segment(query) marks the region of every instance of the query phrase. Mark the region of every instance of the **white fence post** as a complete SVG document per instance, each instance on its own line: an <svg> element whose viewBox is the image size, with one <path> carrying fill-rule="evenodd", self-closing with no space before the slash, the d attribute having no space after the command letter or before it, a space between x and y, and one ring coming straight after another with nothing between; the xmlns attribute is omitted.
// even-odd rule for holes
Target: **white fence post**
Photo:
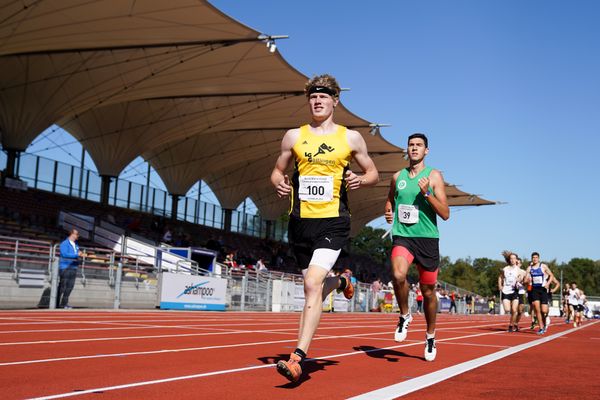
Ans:
<svg viewBox="0 0 600 400"><path fill-rule="evenodd" d="M266 294L265 299L266 297L265 304L265 311L270 311L270 301L272 296L271 279L269 276L267 279L267 285Z"/></svg>
<svg viewBox="0 0 600 400"><path fill-rule="evenodd" d="M50 281L51 279L51 287L50 294L49 309L57 309L57 301L59 273L59 258L55 256L52 262L51 276Z"/></svg>
<svg viewBox="0 0 600 400"><path fill-rule="evenodd" d="M122 277L122 273L123 267L122 262L119 262L117 268L117 272L115 286L115 293L113 309L119 309L120 307L121 289Z"/></svg>
<svg viewBox="0 0 600 400"><path fill-rule="evenodd" d="M248 273L246 270L245 273L242 279L241 293L240 304L240 309L241 311L245 311L245 296L247 288Z"/></svg>

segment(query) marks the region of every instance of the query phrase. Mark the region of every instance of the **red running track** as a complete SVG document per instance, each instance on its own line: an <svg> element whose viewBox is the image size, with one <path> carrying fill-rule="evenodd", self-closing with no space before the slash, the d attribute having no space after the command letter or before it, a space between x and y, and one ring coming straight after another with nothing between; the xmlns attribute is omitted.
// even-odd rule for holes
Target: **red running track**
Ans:
<svg viewBox="0 0 600 400"><path fill-rule="evenodd" d="M599 397L600 390L594 378L600 353L600 325L591 321L578 328L555 322L543 339L528 330L517 333L504 332L507 316L461 316L439 315L437 328L438 358L430 364L423 359L425 324L423 317L415 316L406 341L398 344L392 340L397 314L325 314L309 353L314 359L305 365L307 374L299 384L290 384L274 370L274 362L287 356L295 347L299 314L289 313L126 312L84 311L64 311L0 311L0 385L3 399L44 398L78 398L134 399L207 398L224 399L273 398L283 396L287 399L394 398L401 394L422 399L446 397L451 393L453 398L479 398L489 395L508 395L523 391L539 390L551 398L569 395L582 398ZM581 365L578 375L572 373L573 365ZM586 379L591 385L577 384Z"/></svg>

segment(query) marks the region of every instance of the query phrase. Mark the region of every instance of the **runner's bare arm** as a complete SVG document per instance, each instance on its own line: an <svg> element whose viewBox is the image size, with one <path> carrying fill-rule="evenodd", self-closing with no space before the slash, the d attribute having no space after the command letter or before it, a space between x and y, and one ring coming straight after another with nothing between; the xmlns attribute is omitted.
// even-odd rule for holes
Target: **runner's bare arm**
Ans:
<svg viewBox="0 0 600 400"><path fill-rule="evenodd" d="M503 281L504 276L503 271L503 269L498 277L498 287L499 291L501 291L503 287L504 282Z"/></svg>
<svg viewBox="0 0 600 400"><path fill-rule="evenodd" d="M390 224L393 222L395 205L395 190L396 182L399 172L396 172L392 177L390 181L390 186L388 194L386 201L384 212L385 219L388 224Z"/></svg>
<svg viewBox="0 0 600 400"><path fill-rule="evenodd" d="M371 186L377 184L379 181L379 175L376 167L373 161L368 154L367 147L363 137L359 132L352 130L347 131L348 142L353 153L353 157L363 173L362 177L357 175L351 171L347 171L345 179L348 185L348 188L352 190L360 188L362 186Z"/></svg>
<svg viewBox="0 0 600 400"><path fill-rule="evenodd" d="M543 264L543 268L545 273L550 277L547 281L547 289L550 289L551 293L554 293L559 289L560 285L558 281L555 277L553 273L550 269L546 264ZM554 286L551 290L550 287L553 283L555 285Z"/></svg>
<svg viewBox="0 0 600 400"><path fill-rule="evenodd" d="M551 293L556 293L560 288L560 284L558 280L557 280L555 276L553 276L552 279L553 279L551 283L553 282L555 286L551 289Z"/></svg>
<svg viewBox="0 0 600 400"><path fill-rule="evenodd" d="M435 194L430 194L426 198L436 213L444 220L448 220L450 215L449 207L447 202L447 198L445 190L445 184L441 173L437 170L432 170L428 178L421 178L418 183L421 189L421 191L424 195L428 192L430 187L432 188Z"/></svg>
<svg viewBox="0 0 600 400"><path fill-rule="evenodd" d="M528 266L525 273L525 277L524 282L529 285L531 283L530 266Z"/></svg>
<svg viewBox="0 0 600 400"><path fill-rule="evenodd" d="M285 173L291 163L293 158L292 149L299 136L299 129L292 129L287 131L282 140L281 147L281 151L271 175L271 182L275 188L279 197L287 197L291 192L291 187L289 177Z"/></svg>

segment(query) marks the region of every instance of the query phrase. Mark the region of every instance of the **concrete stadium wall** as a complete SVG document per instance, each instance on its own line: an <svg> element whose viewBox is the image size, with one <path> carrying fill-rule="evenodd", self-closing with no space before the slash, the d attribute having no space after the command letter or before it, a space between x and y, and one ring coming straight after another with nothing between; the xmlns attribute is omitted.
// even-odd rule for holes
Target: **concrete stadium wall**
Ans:
<svg viewBox="0 0 600 400"><path fill-rule="evenodd" d="M35 288L19 287L17 283L13 278L11 273L0 273L0 309L15 309L47 307L49 299L50 285L48 280L44 280L44 288ZM113 308L114 304L115 289L109 285L106 280L96 279L86 279L85 286L79 277L68 302L74 307L91 308ZM141 282L136 286L135 282L123 281L121 288L121 308L154 309L157 303L157 285Z"/></svg>

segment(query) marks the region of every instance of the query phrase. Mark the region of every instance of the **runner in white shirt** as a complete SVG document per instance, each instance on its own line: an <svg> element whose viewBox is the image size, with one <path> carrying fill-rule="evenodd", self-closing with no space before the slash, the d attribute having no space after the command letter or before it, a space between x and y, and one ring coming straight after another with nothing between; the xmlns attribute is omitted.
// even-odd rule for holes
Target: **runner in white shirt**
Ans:
<svg viewBox="0 0 600 400"><path fill-rule="evenodd" d="M519 299L517 284L522 282L526 273L518 267L518 257L516 254L504 251L503 254L506 260L510 264L503 268L501 273L498 278L498 286L501 293L502 304L506 313L510 314L508 332L518 331L517 322Z"/></svg>
<svg viewBox="0 0 600 400"><path fill-rule="evenodd" d="M583 306L580 307L580 299L581 293L577 286L576 282L572 282L568 297L569 306L571 310L571 314L573 317L573 326L576 327L581 323L581 313Z"/></svg>
<svg viewBox="0 0 600 400"><path fill-rule="evenodd" d="M525 310L525 304L527 299L526 288L523 282L517 282L518 300L518 306L517 313L516 322L513 328L516 333L520 330L519 325L520 320ZM521 258L517 257L517 265L520 269L522 265Z"/></svg>

